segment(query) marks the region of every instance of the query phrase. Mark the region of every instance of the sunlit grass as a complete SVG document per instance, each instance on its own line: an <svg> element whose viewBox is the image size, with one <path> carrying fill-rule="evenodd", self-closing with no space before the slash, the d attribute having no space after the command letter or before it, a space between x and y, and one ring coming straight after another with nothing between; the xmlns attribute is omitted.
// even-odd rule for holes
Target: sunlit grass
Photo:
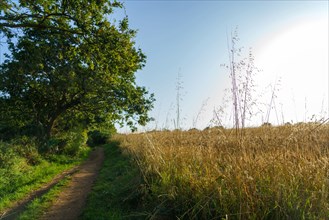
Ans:
<svg viewBox="0 0 329 220"><path fill-rule="evenodd" d="M29 158L16 152L12 146L6 146L3 142L1 146L2 153L0 152L5 161L0 167L0 214L4 213L18 201L23 199L34 191L40 189L41 186L48 183L58 174L75 166L85 159L89 153L90 149L86 148L82 149L80 155L73 157L62 155L52 155L48 157L41 157L40 155L34 156L38 158L37 164L32 164L29 162Z"/></svg>
<svg viewBox="0 0 329 220"><path fill-rule="evenodd" d="M203 131L150 132L141 134L119 135L114 138L120 141L123 149L133 155L138 164L143 175L148 194L151 198L150 202L155 207L152 213L156 216L177 217L181 219L216 219L220 218L239 219L326 219L329 215L329 124L319 126L317 123L288 126L251 128L245 129L242 136L236 136L234 130L224 129L210 129Z"/></svg>

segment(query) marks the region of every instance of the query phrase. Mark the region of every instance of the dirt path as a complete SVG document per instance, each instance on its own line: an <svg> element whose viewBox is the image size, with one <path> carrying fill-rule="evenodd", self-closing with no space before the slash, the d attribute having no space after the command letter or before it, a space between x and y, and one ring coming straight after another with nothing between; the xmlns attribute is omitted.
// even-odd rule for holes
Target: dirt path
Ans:
<svg viewBox="0 0 329 220"><path fill-rule="evenodd" d="M40 197L46 193L60 181L69 175L72 175L71 181L67 187L62 191L56 200L51 208L43 215L42 219L49 220L53 220L57 219L64 220L70 220L77 219L81 213L86 201L86 199L89 193L101 167L104 159L104 148L96 148L90 155L87 161L80 165L58 175L50 182L31 194L25 199L20 201L12 208L7 212L0 215L0 220L13 220L17 218L19 214L23 211L30 202L36 198Z"/></svg>
<svg viewBox="0 0 329 220"><path fill-rule="evenodd" d="M46 220L72 220L77 219L81 213L86 202L87 197L91 190L93 184L97 177L99 171L102 165L104 158L104 152L103 148L98 148L92 152L89 159L85 163L81 165L76 173L72 175L72 179L67 188L62 191L57 199L53 205L44 215L41 219Z"/></svg>

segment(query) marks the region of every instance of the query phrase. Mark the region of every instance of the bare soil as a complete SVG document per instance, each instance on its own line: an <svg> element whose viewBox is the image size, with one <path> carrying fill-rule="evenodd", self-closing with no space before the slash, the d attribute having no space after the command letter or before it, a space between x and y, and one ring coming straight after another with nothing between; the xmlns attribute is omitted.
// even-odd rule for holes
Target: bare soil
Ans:
<svg viewBox="0 0 329 220"><path fill-rule="evenodd" d="M87 197L91 190L94 182L96 179L103 162L104 158L104 152L103 148L98 148L92 152L88 160L80 166L77 172L72 175L72 179L68 186L62 191L50 209L43 215L42 220L73 220L77 219L81 214L86 202Z"/></svg>
<svg viewBox="0 0 329 220"><path fill-rule="evenodd" d="M70 183L68 185L59 195L52 206L45 212L41 219L46 220L73 220L78 218L82 211L86 202L87 197L91 190L92 186L98 175L104 159L104 148L96 148L90 155L87 161L78 166L73 168L58 175L50 182L46 184L38 190L35 191L12 207L11 209L4 213L0 213L0 220L15 220L30 202L46 193L60 181L69 175L72 175Z"/></svg>

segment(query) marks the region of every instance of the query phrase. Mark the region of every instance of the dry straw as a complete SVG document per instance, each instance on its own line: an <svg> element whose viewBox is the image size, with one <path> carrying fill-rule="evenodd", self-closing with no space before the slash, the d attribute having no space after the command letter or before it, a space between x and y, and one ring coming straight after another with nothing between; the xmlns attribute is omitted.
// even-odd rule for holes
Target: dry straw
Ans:
<svg viewBox="0 0 329 220"><path fill-rule="evenodd" d="M119 135L114 138L121 142L121 146L133 156L139 164L150 199L149 203L154 206L152 216L161 216L174 217L182 219L326 219L329 215L329 128L328 124L309 123L303 124L272 127L246 128L243 132L243 137L237 138L230 129L214 128L205 130L149 132L141 134Z"/></svg>

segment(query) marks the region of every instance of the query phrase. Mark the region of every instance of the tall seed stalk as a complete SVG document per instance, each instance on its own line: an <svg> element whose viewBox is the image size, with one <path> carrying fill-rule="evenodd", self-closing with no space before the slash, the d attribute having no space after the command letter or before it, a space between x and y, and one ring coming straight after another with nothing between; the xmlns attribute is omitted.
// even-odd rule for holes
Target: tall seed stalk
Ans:
<svg viewBox="0 0 329 220"><path fill-rule="evenodd" d="M176 89L176 118L175 129L181 129L180 123L180 119L181 107L180 102L182 101L182 97L181 90L183 89L182 77L182 76L179 69L179 71L177 76Z"/></svg>
<svg viewBox="0 0 329 220"><path fill-rule="evenodd" d="M235 44L238 39L235 32L234 37L231 32L231 50L230 47L229 42L227 38L227 44L229 52L229 64L231 81L232 85L232 90L231 88L232 93L234 112L234 126L236 130L236 134L238 134L239 124L238 102L238 93L236 75L236 70L235 55L236 53Z"/></svg>
<svg viewBox="0 0 329 220"><path fill-rule="evenodd" d="M248 111L250 116L252 115L252 107L255 103L255 101L252 94L254 90L255 85L253 80L254 76L259 70L255 67L254 62L254 57L250 48L249 53L247 58L242 59L238 59L241 55L242 48L236 48L236 45L239 40L237 30L235 30L234 33L231 33L231 40L227 39L228 53L229 61L229 65L225 65L229 70L231 81L231 87L233 106L233 116L234 126L237 136L239 133L241 127L241 129L245 128L248 114Z"/></svg>

